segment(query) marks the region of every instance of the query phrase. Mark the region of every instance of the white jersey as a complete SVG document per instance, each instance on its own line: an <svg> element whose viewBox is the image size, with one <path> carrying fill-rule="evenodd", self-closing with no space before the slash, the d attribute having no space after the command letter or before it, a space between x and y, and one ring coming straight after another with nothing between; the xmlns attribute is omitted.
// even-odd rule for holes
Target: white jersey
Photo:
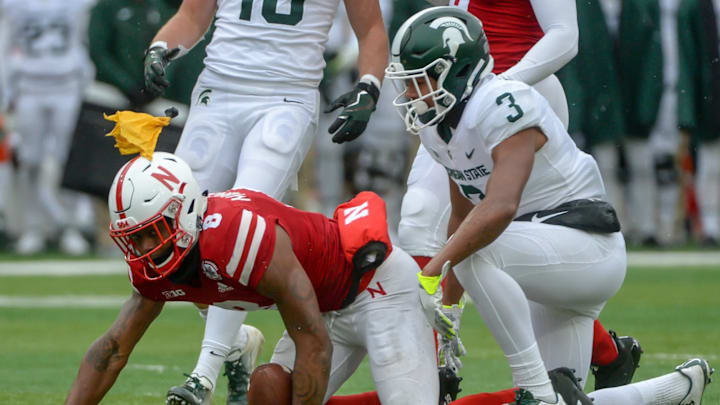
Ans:
<svg viewBox="0 0 720 405"><path fill-rule="evenodd" d="M205 59L206 76L222 80L226 88L234 84L252 82L273 85L284 84L316 87L322 78L325 63L323 58L324 46L340 0L217 0L216 27L212 40L206 49L207 55Z"/></svg>
<svg viewBox="0 0 720 405"><path fill-rule="evenodd" d="M420 135L422 142L436 161L445 167L449 176L458 186L463 195L476 205L485 197L487 183L493 168L492 152L495 147L511 136L525 129L538 127L547 138L547 142L536 153L531 173L521 197L517 215L553 208L568 201L587 198L606 199L604 187L597 164L591 156L579 150L547 102L536 90L521 82L498 79L491 75L481 82L469 101L455 130L447 144L438 134L435 126L425 129Z"/></svg>
<svg viewBox="0 0 720 405"><path fill-rule="evenodd" d="M90 10L97 0L0 0L1 13L8 37L6 44L9 55L10 68L13 79L19 75L20 78L56 78L60 76L76 75L86 77L93 72L87 48L87 27Z"/></svg>

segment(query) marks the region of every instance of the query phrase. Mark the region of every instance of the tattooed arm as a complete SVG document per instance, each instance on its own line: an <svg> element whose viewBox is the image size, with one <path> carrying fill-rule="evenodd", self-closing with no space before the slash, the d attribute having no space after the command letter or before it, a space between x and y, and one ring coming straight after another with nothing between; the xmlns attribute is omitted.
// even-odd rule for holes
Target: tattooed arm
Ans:
<svg viewBox="0 0 720 405"><path fill-rule="evenodd" d="M77 376L71 388L65 404L77 405L82 404L97 404L112 386L120 372L127 362L129 355L148 327L162 310L163 302L155 302L134 293L123 306L116 320L106 333L95 341L88 349L83 359Z"/></svg>
<svg viewBox="0 0 720 405"><path fill-rule="evenodd" d="M259 282L257 288L258 292L273 299L276 303L287 330L296 347L296 355L292 377L292 405L321 405L327 389L332 353L332 346L321 314L313 287L303 268L294 254L289 235L278 225L275 247L270 265Z"/></svg>

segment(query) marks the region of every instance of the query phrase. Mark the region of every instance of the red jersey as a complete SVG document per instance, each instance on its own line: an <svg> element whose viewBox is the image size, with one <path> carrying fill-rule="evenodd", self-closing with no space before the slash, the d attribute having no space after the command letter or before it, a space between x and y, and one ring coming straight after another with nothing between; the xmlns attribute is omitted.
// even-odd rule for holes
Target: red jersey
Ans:
<svg viewBox="0 0 720 405"><path fill-rule="evenodd" d="M353 265L347 261L343 252L339 230L336 222L320 214L304 212L279 202L264 194L250 190L238 189L209 195L207 207L198 241L200 256L199 285L175 284L167 278L151 281L132 276L136 270L130 269L130 277L134 288L144 297L158 301L186 301L217 305L225 308L251 311L274 306L274 302L256 291L257 285L270 263L273 254L276 235L276 224L281 226L290 237L294 252L313 285L321 312L339 309L350 288Z"/></svg>
<svg viewBox="0 0 720 405"><path fill-rule="evenodd" d="M449 4L463 8L481 20L489 42L490 52L494 59L493 73L499 74L505 71L520 61L530 48L545 35L536 19L530 0L451 0Z"/></svg>

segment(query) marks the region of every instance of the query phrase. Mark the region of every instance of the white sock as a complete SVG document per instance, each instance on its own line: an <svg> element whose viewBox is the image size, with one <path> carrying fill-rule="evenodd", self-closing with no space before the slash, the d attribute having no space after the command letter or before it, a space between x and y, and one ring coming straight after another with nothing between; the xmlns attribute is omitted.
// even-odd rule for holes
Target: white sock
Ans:
<svg viewBox="0 0 720 405"><path fill-rule="evenodd" d="M551 383L536 342L532 346L518 353L511 355L506 355L511 368L513 380L516 386L530 391L536 399L539 399L549 403L555 403L557 399L556 395Z"/></svg>
<svg viewBox="0 0 720 405"><path fill-rule="evenodd" d="M200 354L195 368L192 373L196 375L206 377L214 386L225 361L236 340L236 338L248 313L240 311L228 310L213 306L209 306L207 313L206 326Z"/></svg>
<svg viewBox="0 0 720 405"><path fill-rule="evenodd" d="M676 405L686 396L690 388L690 382L687 377L678 372L672 372L672 373L633 384L641 393L644 399L648 405Z"/></svg>
<svg viewBox="0 0 720 405"><path fill-rule="evenodd" d="M243 324L240 329L231 348L230 354L227 357L227 361L236 361L240 356L248 341L247 326Z"/></svg>
<svg viewBox="0 0 720 405"><path fill-rule="evenodd" d="M672 372L672 373L651 379L623 386L598 390L588 395L593 399L594 405L615 405L622 404L645 405L677 405L687 394L690 388L690 384L689 380L678 372Z"/></svg>

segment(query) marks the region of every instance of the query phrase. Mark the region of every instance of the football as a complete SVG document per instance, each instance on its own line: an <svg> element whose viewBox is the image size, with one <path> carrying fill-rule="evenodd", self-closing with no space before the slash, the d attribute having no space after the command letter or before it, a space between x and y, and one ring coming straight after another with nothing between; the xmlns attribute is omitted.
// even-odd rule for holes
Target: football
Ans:
<svg viewBox="0 0 720 405"><path fill-rule="evenodd" d="M291 372L280 365L275 363L269 363L258 366L253 372L250 377L250 385L248 395L248 405L291 405L292 401L292 383Z"/></svg>

